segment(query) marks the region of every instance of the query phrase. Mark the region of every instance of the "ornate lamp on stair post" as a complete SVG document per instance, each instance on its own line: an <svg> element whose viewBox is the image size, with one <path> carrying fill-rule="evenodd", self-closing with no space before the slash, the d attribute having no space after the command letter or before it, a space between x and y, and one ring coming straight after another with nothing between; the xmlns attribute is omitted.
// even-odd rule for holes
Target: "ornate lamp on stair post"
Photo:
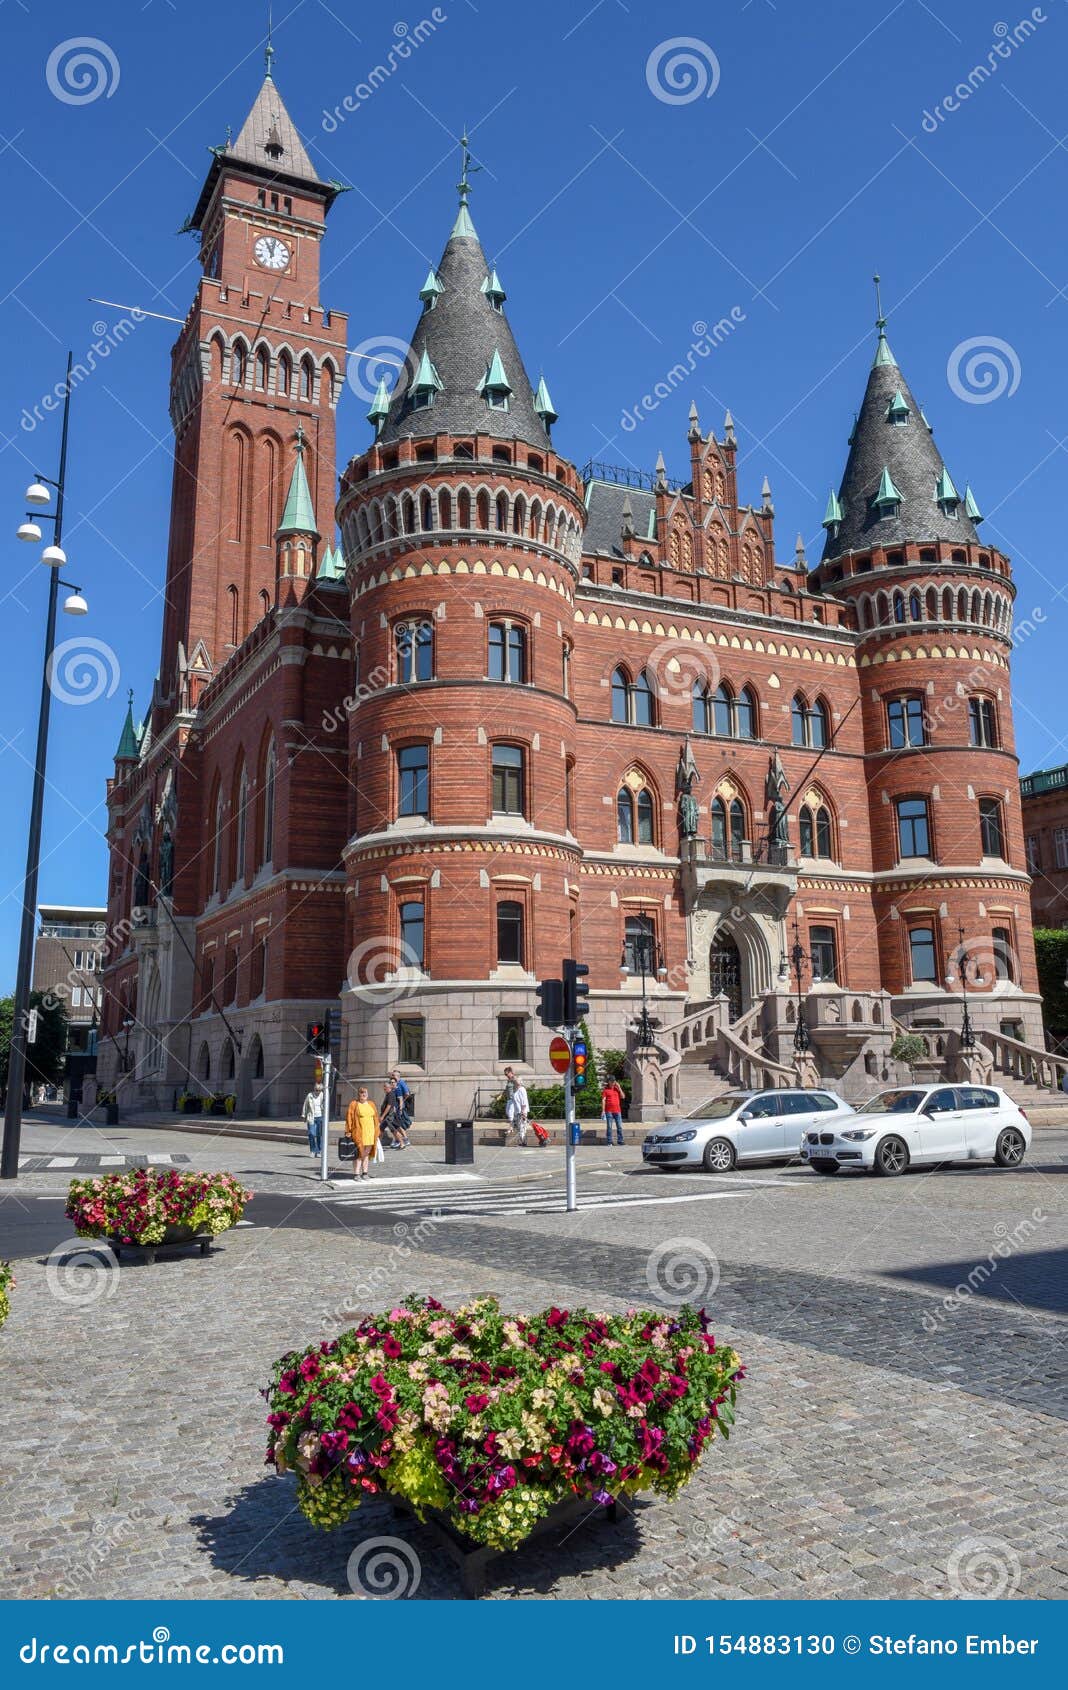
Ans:
<svg viewBox="0 0 1068 1690"><path fill-rule="evenodd" d="M968 970L973 969L972 978L974 985L982 984L983 976L978 964L973 962L964 940L964 926L958 922L958 946L951 959L951 964L956 966L962 989L962 1010L961 1047L965 1050L973 1050L976 1041L968 1004ZM951 968L946 977L946 983L952 988L956 978Z"/></svg>
<svg viewBox="0 0 1068 1690"><path fill-rule="evenodd" d="M810 1039L804 1011L802 992L803 969L810 959L801 944L797 917L795 913L793 925L794 942L790 952L790 962L796 985L797 1013L794 1034L794 1050L799 1055L807 1052L810 1046Z"/></svg>
<svg viewBox="0 0 1068 1690"><path fill-rule="evenodd" d="M657 943L646 913L642 907L639 912L640 927L637 933L633 934L629 942L634 962L641 975L641 1009L638 1021L638 1047L648 1049L655 1043L654 1030L648 1013L647 992L647 979L655 974L661 976L667 973L662 951ZM624 976L630 975L631 970L626 942L621 955L620 969Z"/></svg>

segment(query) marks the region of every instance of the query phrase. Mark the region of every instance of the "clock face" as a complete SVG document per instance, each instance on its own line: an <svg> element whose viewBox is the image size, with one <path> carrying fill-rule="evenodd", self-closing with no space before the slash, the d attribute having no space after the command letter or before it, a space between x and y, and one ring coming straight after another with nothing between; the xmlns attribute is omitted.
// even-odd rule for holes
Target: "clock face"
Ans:
<svg viewBox="0 0 1068 1690"><path fill-rule="evenodd" d="M272 271L284 271L289 264L291 255L288 245L278 236L264 235L256 240L254 246L254 256L259 266Z"/></svg>

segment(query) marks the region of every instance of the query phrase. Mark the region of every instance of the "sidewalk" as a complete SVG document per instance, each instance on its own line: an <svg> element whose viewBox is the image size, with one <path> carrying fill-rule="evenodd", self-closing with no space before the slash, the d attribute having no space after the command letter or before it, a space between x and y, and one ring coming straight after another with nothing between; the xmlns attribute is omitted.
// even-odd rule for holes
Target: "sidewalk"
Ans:
<svg viewBox="0 0 1068 1690"><path fill-rule="evenodd" d="M170 1132L194 1134L206 1138L234 1138L281 1144L307 1144L304 1128L288 1120L272 1120L260 1117L186 1115L178 1112L146 1111L134 1107L128 1111L120 1108L119 1125L127 1128L164 1129ZM501 1147L506 1143L508 1130L505 1122L477 1119L474 1123L474 1142L479 1145ZM412 1144L423 1146L443 1145L445 1140L444 1120L414 1123L409 1134ZM605 1143L603 1124L598 1118L582 1122L582 1144ZM625 1144L640 1145L650 1128L648 1124L624 1123ZM562 1146L565 1141L565 1125L562 1120L540 1122L550 1134L551 1145ZM27 1111L25 1118L58 1123L67 1117L41 1111ZM83 1120L98 1128L104 1125L103 1109L91 1111ZM331 1133L341 1130L341 1122L332 1120ZM532 1133L528 1138L528 1146L536 1143ZM76 1128L80 1123L73 1119L68 1125Z"/></svg>

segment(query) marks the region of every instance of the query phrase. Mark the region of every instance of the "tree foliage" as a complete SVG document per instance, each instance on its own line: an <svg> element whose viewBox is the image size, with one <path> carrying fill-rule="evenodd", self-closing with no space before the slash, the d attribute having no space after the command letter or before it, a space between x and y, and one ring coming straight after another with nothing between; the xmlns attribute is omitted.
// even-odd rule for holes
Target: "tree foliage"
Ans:
<svg viewBox="0 0 1068 1690"><path fill-rule="evenodd" d="M1068 1036L1068 990L1064 984L1068 967L1068 929L1051 929L1035 928L1034 937L1039 984L1043 1005L1043 1018L1047 1029L1056 1036L1062 1037Z"/></svg>
<svg viewBox="0 0 1068 1690"><path fill-rule="evenodd" d="M26 1072L26 1085L59 1085L63 1080L68 1037L68 1019L65 1006L50 995L47 1006L43 995L39 991L30 994L30 1008L38 1010L36 1039L27 1049ZM14 1010L14 997L0 998L0 1085L6 1092Z"/></svg>

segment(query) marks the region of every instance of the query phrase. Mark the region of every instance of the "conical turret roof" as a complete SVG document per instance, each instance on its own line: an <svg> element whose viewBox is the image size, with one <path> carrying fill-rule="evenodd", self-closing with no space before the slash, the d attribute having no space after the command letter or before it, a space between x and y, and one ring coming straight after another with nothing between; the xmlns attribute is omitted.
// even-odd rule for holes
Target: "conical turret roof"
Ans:
<svg viewBox="0 0 1068 1690"><path fill-rule="evenodd" d="M194 210L186 226L193 230L201 227L221 172L228 166L250 167L270 180L304 185L320 193L328 208L344 186L341 182L320 179L268 67L261 87L236 139L211 149L213 160Z"/></svg>
<svg viewBox="0 0 1068 1690"><path fill-rule="evenodd" d="M129 693L127 711L119 742L115 755L115 760L137 760L139 752L139 735L134 722L132 705L133 693L132 688Z"/></svg>
<svg viewBox="0 0 1068 1690"><path fill-rule="evenodd" d="M304 464L304 440L302 432L298 428L297 453L283 514L276 532L276 538L291 534L306 534L318 537L313 504Z"/></svg>
<svg viewBox="0 0 1068 1690"><path fill-rule="evenodd" d="M535 394L504 311L494 305L482 286L491 272L463 195L460 211L435 273L441 289L433 309L422 313L412 334L409 355L399 376L378 441L383 444L408 436L427 437L438 433L465 434L479 432L518 440L544 450L551 445L549 433L535 406ZM419 386L418 372L432 369L440 383L431 405L420 408L412 403L412 391ZM504 370L508 388L506 410L489 403L487 373Z"/></svg>
<svg viewBox="0 0 1068 1690"><path fill-rule="evenodd" d="M931 432L891 350L881 321L877 349L851 440L848 458L837 499L841 517L828 506L829 528L822 561L875 545L948 540L963 544L979 540L973 522L960 502L951 516L947 502L939 503L939 488L952 483ZM888 480L893 490L893 500L877 501ZM907 421L894 420L902 416L902 400L908 412Z"/></svg>

